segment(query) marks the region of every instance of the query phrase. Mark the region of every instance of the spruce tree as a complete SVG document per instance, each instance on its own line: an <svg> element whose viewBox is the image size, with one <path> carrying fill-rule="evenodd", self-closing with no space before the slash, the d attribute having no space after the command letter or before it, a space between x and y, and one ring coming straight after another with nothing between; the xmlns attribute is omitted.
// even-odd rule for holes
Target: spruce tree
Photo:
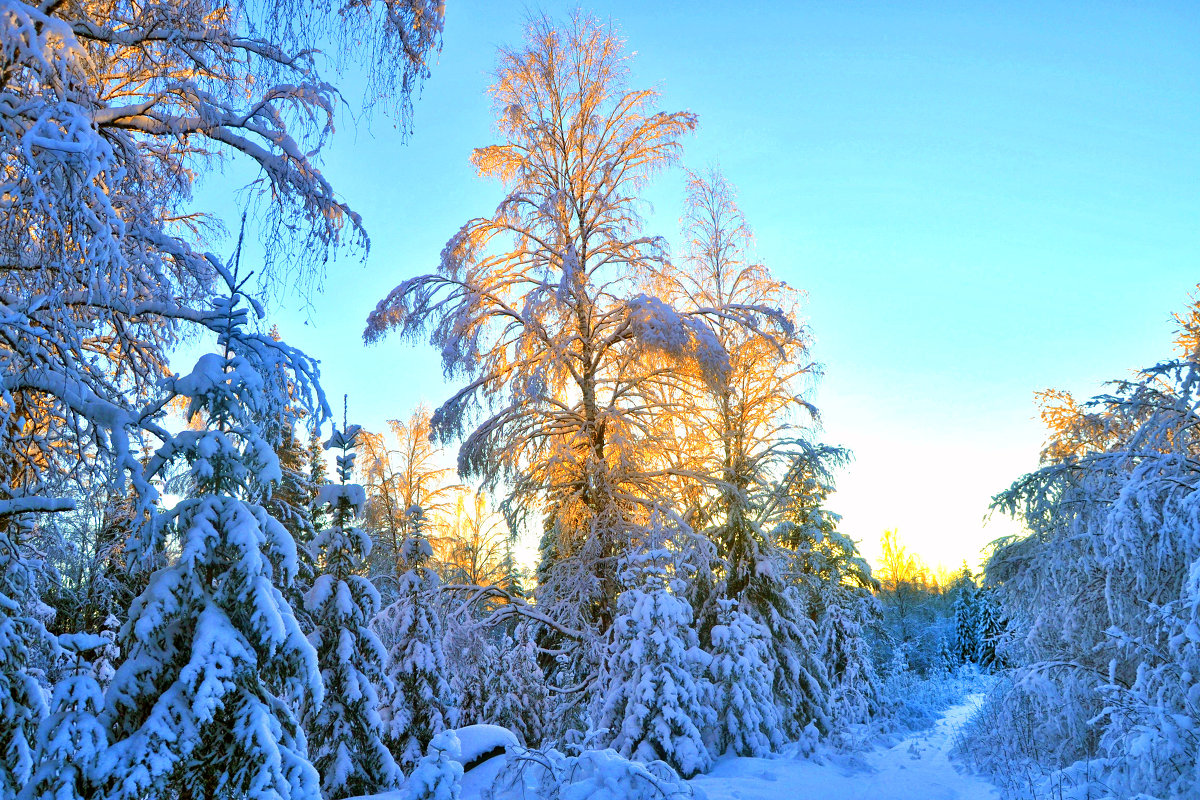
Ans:
<svg viewBox="0 0 1200 800"><path fill-rule="evenodd" d="M382 709L385 736L399 764L407 772L415 767L426 747L437 733L457 724L458 710L452 689L447 680L447 662L442 647L443 625L432 601L440 583L436 573L427 565L432 556L432 548L424 533L426 525L424 515L418 506L408 510L412 521L409 536L401 543L400 557L405 569L398 582L397 599L381 615L379 625L392 643L388 658L387 674L389 685Z"/></svg>
<svg viewBox="0 0 1200 800"><path fill-rule="evenodd" d="M453 626L447 630L443 646L452 677L450 681L451 690L458 703L459 713L458 725L478 724L488 722L485 709L490 697L490 688L494 683L501 668L500 653L496 646L479 626L466 624Z"/></svg>
<svg viewBox="0 0 1200 800"><path fill-rule="evenodd" d="M953 646L954 655L960 663L979 663L979 601L978 590L973 580L969 580L962 585L953 606L955 624Z"/></svg>
<svg viewBox="0 0 1200 800"><path fill-rule="evenodd" d="M538 663L538 652L530 626L525 620L516 625L513 637L505 636L499 649L499 664L489 687L484 716L488 722L500 725L514 732L527 747L537 747L544 735L549 698L549 690L542 670Z"/></svg>
<svg viewBox="0 0 1200 800"><path fill-rule="evenodd" d="M991 670L1003 667L1003 661L997 649L1002 629L999 613L995 599L990 591L980 590L976 602L977 607L976 624L976 637L978 662L982 667Z"/></svg>
<svg viewBox="0 0 1200 800"><path fill-rule="evenodd" d="M618 615L612 626L607 653L599 678L599 694L593 714L597 733L606 744L625 757L641 761L663 760L686 778L708 769L713 763L700 731L712 723L713 712L706 702L708 687L693 675L696 638L691 628L692 608L669 587L668 565L670 556L659 535L652 535L647 551L625 557L622 577L624 588L617 601Z"/></svg>
<svg viewBox="0 0 1200 800"><path fill-rule="evenodd" d="M20 800L86 800L98 796L97 791L103 777L99 767L107 742L105 732L97 717L103 705L101 688L93 669L82 656L81 651L105 646L105 638L83 634L60 636L66 663L65 674L55 683L50 712L39 725L35 771L20 795Z"/></svg>
<svg viewBox="0 0 1200 800"><path fill-rule="evenodd" d="M353 524L356 515L361 513L364 500L363 487L349 482L353 466L353 448L358 426L344 426L341 432L335 429L325 448L342 450L338 458L338 483L320 487L318 505L332 507L332 524L314 538L318 574L304 601L314 627L308 638L316 650L325 692L325 703L306 709L304 722L325 800L338 800L347 796L377 793L394 787L400 778L396 763L381 737L380 701L374 684L382 680L386 655L380 640L368 625L379 609L379 593L362 573L372 544L366 533Z"/></svg>
<svg viewBox="0 0 1200 800"><path fill-rule="evenodd" d="M34 649L52 640L34 608L37 603L37 585L42 563L32 557L25 544L30 533L22 517L0 518L0 797L13 797L30 778L37 730L47 711L45 699L31 660Z"/></svg>
<svg viewBox="0 0 1200 800"><path fill-rule="evenodd" d="M717 752L762 758L782 744L779 715L775 702L772 683L775 665L769 646L770 633L750 616L738 608L736 601L721 600L717 624L711 631L712 642L710 672L713 688L713 706L716 713L716 738Z"/></svg>
<svg viewBox="0 0 1200 800"><path fill-rule="evenodd" d="M830 710L836 732L845 733L850 725L867 722L881 707L881 696L879 680L863 629L866 615L875 599L867 596L854 603L831 602L826 609L820 624L823 660L827 667L830 690Z"/></svg>
<svg viewBox="0 0 1200 800"><path fill-rule="evenodd" d="M285 597L299 569L296 545L286 528L253 499L282 477L278 461L258 422L281 399L268 397L271 384L262 377L278 367L291 371L297 393L325 409L316 381L316 366L301 353L270 337L246 332L247 315L240 286L229 272L218 266L231 294L214 302L214 316L224 321L217 341L224 352L203 355L189 375L171 380L175 394L188 400L187 418L201 420L201 427L168 437L147 466L148 475L158 475L180 458L189 466L191 493L172 508L156 513L136 539L138 559L160 564L169 541L178 552L169 564L155 571L132 607L122 633L125 658L109 687L102 721L115 740L105 759L108 799L185 797L201 800L252 795L258 800L318 800L321 791L293 705L321 701L323 692L316 657Z"/></svg>

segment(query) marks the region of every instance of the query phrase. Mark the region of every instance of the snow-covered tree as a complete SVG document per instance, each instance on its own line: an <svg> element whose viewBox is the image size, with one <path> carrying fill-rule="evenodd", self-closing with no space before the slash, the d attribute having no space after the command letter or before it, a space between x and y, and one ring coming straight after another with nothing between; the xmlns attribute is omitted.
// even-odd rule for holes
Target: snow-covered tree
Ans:
<svg viewBox="0 0 1200 800"><path fill-rule="evenodd" d="M107 744L106 735L98 717L103 705L101 687L92 668L83 657L82 651L106 646L106 639L84 634L60 636L60 641L67 664L64 673L54 685L50 712L39 725L35 770L19 795L22 800L86 800L95 796L105 777L101 769L101 759Z"/></svg>
<svg viewBox="0 0 1200 800"><path fill-rule="evenodd" d="M377 576L396 577L405 570L399 551L418 520L408 514L412 508L421 509L427 537L455 516L456 496L460 488L451 481L452 470L445 466L444 452L431 438L431 413L425 405L419 405L406 420L388 420L388 435L364 431L360 438L362 450L362 475L367 495L366 526L375 543L372 553L372 573ZM389 581L383 584L389 592L392 588Z"/></svg>
<svg viewBox="0 0 1200 800"><path fill-rule="evenodd" d="M435 735L457 723L457 703L450 685L446 659L443 649L443 626L434 604L434 595L440 582L436 574L428 565L433 551L424 534L424 518L420 508L413 508L407 512L414 521L410 533L401 545L400 554L405 570L398 580L397 599L380 614L375 623L387 642L391 642L387 667L388 689L383 700L382 714L385 736L397 761L405 771L412 770Z"/></svg>
<svg viewBox="0 0 1200 800"><path fill-rule="evenodd" d="M106 689L111 682L121 656L120 648L117 642L120 626L116 616L109 614L104 621L99 636L105 643L96 649L96 658L92 666L94 675L102 690Z"/></svg>
<svg viewBox="0 0 1200 800"><path fill-rule="evenodd" d="M190 374L168 381L173 393L188 400L187 416L200 426L166 437L146 468L149 475L157 474L181 458L189 468L191 491L173 507L156 513L136 539L138 560L153 565L164 561L168 545L176 554L150 576L147 588L135 601L121 633L125 656L108 690L102 721L114 740L103 761L107 798L138 798L185 795L201 799L252 793L263 800L318 800L320 780L308 759L306 742L294 708L300 703L321 701L323 691L316 656L283 595L298 570L296 544L285 528L254 500L280 476L278 463L256 420L273 402L263 375L279 367L291 371L297 396L308 397L315 411L327 414L313 362L282 342L244 330L249 320L241 288L231 273L220 268L231 294L214 302L214 313L225 321L218 342L223 352L203 355Z"/></svg>
<svg viewBox="0 0 1200 800"><path fill-rule="evenodd" d="M775 664L770 646L770 632L737 607L736 601L721 600L718 624L711 631L711 663L709 669L713 690L712 705L716 713L716 752L763 758L782 744L779 713L776 707L773 686Z"/></svg>
<svg viewBox="0 0 1200 800"><path fill-rule="evenodd" d="M1003 628L999 609L992 592L981 589L976 598L977 613L976 642L976 655L978 664L987 669L996 669L1004 666L1004 659L1000 647Z"/></svg>
<svg viewBox="0 0 1200 800"><path fill-rule="evenodd" d="M0 298L5 318L0 338L0 521L11 514L63 510L71 505L69 498L45 490L58 477L98 463L109 477L140 474L130 435L155 420L154 410L140 407L167 371L167 355L186 323L212 324L204 305L217 272L204 249L220 231L220 222L188 207L194 181L226 157L260 172L260 201L269 287L285 266L301 286L319 278L329 250L348 240L365 241L359 217L340 200L315 165L315 151L332 127L335 90L322 79L318 44L334 45L345 63L366 61L371 101L395 103L404 118L411 92L427 72L426 56L439 47L443 4L429 0L379 0L327 4L281 0L264 3L173 2L168 0L41 4L7 0L0 7L0 61L5 65L0 100L0 179L6 208L0 219Z"/></svg>
<svg viewBox="0 0 1200 800"><path fill-rule="evenodd" d="M599 678L599 690L592 717L599 740L625 757L645 762L662 760L686 778L708 769L713 761L700 732L714 722L714 712L707 702L710 689L698 675L696 636L691 629L692 611L687 602L671 590L668 566L672 559L660 536L651 538L647 551L626 556L623 580L626 587L618 597L618 615L612 626L606 655Z"/></svg>
<svg viewBox="0 0 1200 800"><path fill-rule="evenodd" d="M975 581L971 580L963 584L953 604L954 626L953 652L959 663L980 663L980 596Z"/></svg>
<svg viewBox="0 0 1200 800"><path fill-rule="evenodd" d="M501 654L496 645L481 626L473 624L454 624L452 620L447 626L443 647L451 677L450 686L459 708L459 725L466 725L490 722L485 710L491 697L491 689L501 677Z"/></svg>
<svg viewBox="0 0 1200 800"><path fill-rule="evenodd" d="M1065 784L1077 780L1106 797L1185 797L1199 789L1200 709L1192 676L1200 673L1200 498L1196 455L1200 450L1200 302L1195 301L1178 316L1177 356L1112 385L1110 392L1084 405L1064 393L1043 394L1043 417L1050 425L1051 440L1043 451L1043 467L1019 480L998 498L998 508L1020 517L1030 533L1000 543L985 567L986 584L1002 604L1013 647L1004 653L1018 659L1013 690L990 699L995 723L969 743L981 753L1019 739L1023 752L1035 754L1039 767Z"/></svg>
<svg viewBox="0 0 1200 800"><path fill-rule="evenodd" d="M512 488L509 508L517 520L546 516L548 541L543 546L537 598L541 611L571 628L605 630L611 621L619 588L614 564L649 511L641 502L651 493L641 463L654 411L637 400L639 352L656 351L702 362L709 373L719 373L726 361L697 315L680 314L643 291L638 276L664 260L663 241L642 232L640 191L648 178L677 159L680 137L695 126L694 114L658 112L656 91L626 89L628 64L613 28L578 13L561 27L539 17L529 21L524 48L501 48L493 92L502 142L475 150L471 159L482 175L503 181L507 193L494 216L471 219L447 243L437 272L404 280L369 315L365 338L374 342L395 328L408 338L427 334L441 354L446 374L468 382L433 414L433 432L444 441L466 435L459 452L459 474Z"/></svg>
<svg viewBox="0 0 1200 800"><path fill-rule="evenodd" d="M463 769L461 762L461 746L454 731L447 730L439 733L431 739L426 755L420 759L404 787L404 800L458 800Z"/></svg>
<svg viewBox="0 0 1200 800"><path fill-rule="evenodd" d="M527 747L538 747L546 729L545 720L548 711L549 692L543 671L539 664L536 643L528 622L522 621L516 625L513 637L504 636L499 649L498 668L492 676L487 693L487 701L484 706L484 716L487 722L503 726L514 732Z"/></svg>
<svg viewBox="0 0 1200 800"><path fill-rule="evenodd" d="M383 680L386 651L369 625L379 611L379 593L362 573L372 544L366 533L354 525L355 516L361 513L365 501L362 487L348 482L353 469L353 448L359 427L346 425L341 431L335 429L325 447L341 451L337 458L338 483L321 487L316 502L332 507L332 524L314 538L318 575L304 602L314 627L308 637L316 651L325 693L324 703L307 708L302 721L311 744L311 758L320 775L324 800L334 800L353 795L370 794L393 788L400 778L398 768L384 741L376 684Z"/></svg>
<svg viewBox="0 0 1200 800"><path fill-rule="evenodd" d="M48 710L33 658L36 651L52 642L38 609L38 583L42 573L41 563L30 550L27 519L14 514L0 521L0 755L0 795L12 797L30 780L38 726Z"/></svg>
<svg viewBox="0 0 1200 800"><path fill-rule="evenodd" d="M828 604L819 624L822 656L828 677L830 714L834 732L844 732L848 726L867 722L882 709L882 701L880 684L864 627L869 623L874 598L867 595L856 603L836 602Z"/></svg>

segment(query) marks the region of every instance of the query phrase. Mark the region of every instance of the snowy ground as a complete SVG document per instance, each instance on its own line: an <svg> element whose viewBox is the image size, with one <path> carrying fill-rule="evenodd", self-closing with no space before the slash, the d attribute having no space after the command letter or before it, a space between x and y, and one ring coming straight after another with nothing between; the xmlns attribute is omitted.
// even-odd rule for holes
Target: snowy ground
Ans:
<svg viewBox="0 0 1200 800"><path fill-rule="evenodd" d="M984 695L978 692L967 696L963 702L947 710L932 728L912 735L890 748L880 748L864 755L859 765L823 764L808 760L735 758L721 760L711 773L691 780L692 785L703 790L709 800L784 800L788 798L820 798L826 800L869 798L873 800L978 800L998 798L999 794L993 785L982 778L959 772L947 756L960 728L979 707Z"/></svg>
<svg viewBox="0 0 1200 800"><path fill-rule="evenodd" d="M794 798L819 798L823 800L909 800L994 800L1000 796L994 786L982 778L959 772L948 756L958 731L979 707L984 697L983 692L967 695L963 702L947 710L932 728L913 734L891 748L878 748L851 761L821 763L808 759L777 758L773 759L729 758L720 760L710 774L697 777L689 783L698 790L697 796L713 800L790 800ZM466 775L463 782L461 800L479 800L504 761L502 757L492 759Z"/></svg>

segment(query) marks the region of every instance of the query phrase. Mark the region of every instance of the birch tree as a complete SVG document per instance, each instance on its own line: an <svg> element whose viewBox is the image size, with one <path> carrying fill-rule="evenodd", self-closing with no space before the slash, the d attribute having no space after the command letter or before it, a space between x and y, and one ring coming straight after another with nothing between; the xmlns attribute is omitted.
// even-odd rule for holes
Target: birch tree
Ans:
<svg viewBox="0 0 1200 800"><path fill-rule="evenodd" d="M472 160L481 175L502 181L506 194L493 215L470 219L446 244L437 272L404 280L370 314L364 339L374 343L393 330L408 338L427 336L441 354L445 373L466 383L432 415L433 433L444 442L463 437L458 465L461 476L512 487L509 509L515 518L547 517L538 603L568 624L607 629L619 590L614 565L646 512L643 500L653 492L642 465L652 411L636 400L638 382L645 377L640 352L663 351L702 362L710 375L723 372L727 360L696 316L675 313L667 304L640 291L639 277L660 267L667 255L662 239L643 233L639 197L650 176L677 160L681 137L696 125L694 114L658 111L656 91L627 89L628 66L621 42L612 28L578 13L562 26L540 17L529 21L523 48L501 48L492 91L502 142L474 150Z"/></svg>

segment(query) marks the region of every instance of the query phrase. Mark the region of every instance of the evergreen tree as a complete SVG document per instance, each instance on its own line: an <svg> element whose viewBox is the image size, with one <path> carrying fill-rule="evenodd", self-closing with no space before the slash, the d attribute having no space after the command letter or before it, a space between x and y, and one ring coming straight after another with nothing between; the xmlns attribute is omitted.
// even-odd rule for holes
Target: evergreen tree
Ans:
<svg viewBox="0 0 1200 800"><path fill-rule="evenodd" d="M104 642L97 650L97 656L92 668L97 681L102 689L106 689L111 682L120 659L121 653L117 640L120 626L116 616L109 614L104 621L99 635Z"/></svg>
<svg viewBox="0 0 1200 800"><path fill-rule="evenodd" d="M711 631L712 645L710 671L713 687L713 706L716 713L716 744L718 753L732 753L739 756L764 757L782 744L779 715L775 702L773 688L774 663L769 644L771 634L764 627L738 608L736 601L724 600L720 602L719 623Z"/></svg>
<svg viewBox="0 0 1200 800"><path fill-rule="evenodd" d="M426 755L420 759L405 785L405 800L458 800L463 769L461 763L461 746L455 733L449 729L439 733L431 739Z"/></svg>
<svg viewBox="0 0 1200 800"><path fill-rule="evenodd" d="M68 664L65 673L54 686L51 710L39 727L35 771L20 795L21 800L86 800L97 796L97 789L103 778L100 768L101 757L107 745L105 732L98 719L103 703L101 688L91 667L82 657L82 650L105 647L105 638L78 634L59 637Z"/></svg>
<svg viewBox="0 0 1200 800"><path fill-rule="evenodd" d="M505 636L499 649L500 655L499 664L488 692L488 699L485 705L485 717L488 722L500 725L514 732L527 747L537 747L544 735L549 692L543 672L538 663L538 652L529 624L523 620L517 624L513 637Z"/></svg>
<svg viewBox="0 0 1200 800"><path fill-rule="evenodd" d="M599 694L592 717L602 741L625 757L641 761L663 760L686 778L708 769L713 763L700 731L713 722L713 712L706 702L708 688L693 675L696 638L690 627L693 612L688 604L670 589L668 569L670 554L661 544L661 537L653 534L646 552L626 557L622 578L625 587L618 597L618 615L612 626L607 653L599 678Z"/></svg>
<svg viewBox="0 0 1200 800"><path fill-rule="evenodd" d="M974 581L970 580L962 585L953 606L955 628L952 649L958 663L980 663L979 630L979 593Z"/></svg>
<svg viewBox="0 0 1200 800"><path fill-rule="evenodd" d="M874 603L874 597L862 597L857 605L837 602L829 604L822 618L820 626L823 660L827 668L830 690L830 708L836 732L845 732L850 725L867 722L881 708L881 694L879 681L864 630L864 607Z"/></svg>
<svg viewBox="0 0 1200 800"><path fill-rule="evenodd" d="M314 422L310 426L308 432L307 456L306 460L309 485L316 487L325 486L328 482L328 472L324 454L324 448L321 441L320 426ZM320 506L314 506L310 511L310 518L315 530L322 530L327 527L329 515L327 508Z"/></svg>
<svg viewBox="0 0 1200 800"><path fill-rule="evenodd" d="M453 695L458 700L460 725L477 724L491 722L485 711L491 697L491 691L502 669L500 652L496 646L478 627L471 625L460 625L447 630L444 646L452 676L450 684Z"/></svg>
<svg viewBox="0 0 1200 800"><path fill-rule="evenodd" d="M997 649L1002 631L1002 626L995 598L988 590L980 590L977 598L976 641L978 664L987 669L1003 668L1003 660Z"/></svg>
<svg viewBox="0 0 1200 800"><path fill-rule="evenodd" d="M125 657L108 691L102 722L115 739L103 763L110 798L190 797L202 800L250 795L263 800L319 800L319 779L307 756L306 742L292 704L321 701L323 692L315 654L284 597L299 569L295 543L284 526L250 498L282 477L278 462L257 421L279 399L266 396L271 384L262 377L278 367L290 370L298 393L325 412L314 364L297 351L267 336L248 333L240 286L225 268L215 265L230 287L230 296L214 302L214 316L224 320L218 342L224 352L202 356L191 374L171 381L175 393L189 400L188 419L202 419L202 427L167 437L146 468L154 476L180 458L190 470L191 494L169 510L156 513L136 539L139 560L158 563L169 540L178 553L173 562L155 572L133 605L122 633Z"/></svg>
<svg viewBox="0 0 1200 800"><path fill-rule="evenodd" d="M37 729L47 710L44 696L31 660L34 650L51 639L42 621L34 611L38 596L37 587L41 564L32 555L25 544L29 537L26 520L15 516L0 519L0 796L13 797L30 779Z"/></svg>
<svg viewBox="0 0 1200 800"><path fill-rule="evenodd" d="M371 545L369 537L352 523L364 504L363 487L348 483L353 467L353 448L358 426L344 426L342 431L335 430L325 447L338 449L338 483L321 487L317 504L332 507L332 524L314 539L319 573L305 601L314 629L308 636L316 650L326 697L323 704L306 709L304 724L312 745L313 762L321 776L322 793L327 800L393 789L399 778L397 766L381 736L382 726L375 683L383 679L384 647L369 626L379 609L379 593L362 574Z"/></svg>
<svg viewBox="0 0 1200 800"><path fill-rule="evenodd" d="M443 631L442 622L433 605L433 594L440 584L436 573L427 565L432 555L432 549L424 534L425 526L424 515L418 506L408 510L412 523L409 534L401 545L399 556L406 569L399 579L396 601L383 611L379 624L392 645L389 655L387 672L390 685L383 706L383 725L390 747L398 762L406 772L415 767L425 748L436 734L457 723L458 711L455 698L447 679L447 664L442 645Z"/></svg>

